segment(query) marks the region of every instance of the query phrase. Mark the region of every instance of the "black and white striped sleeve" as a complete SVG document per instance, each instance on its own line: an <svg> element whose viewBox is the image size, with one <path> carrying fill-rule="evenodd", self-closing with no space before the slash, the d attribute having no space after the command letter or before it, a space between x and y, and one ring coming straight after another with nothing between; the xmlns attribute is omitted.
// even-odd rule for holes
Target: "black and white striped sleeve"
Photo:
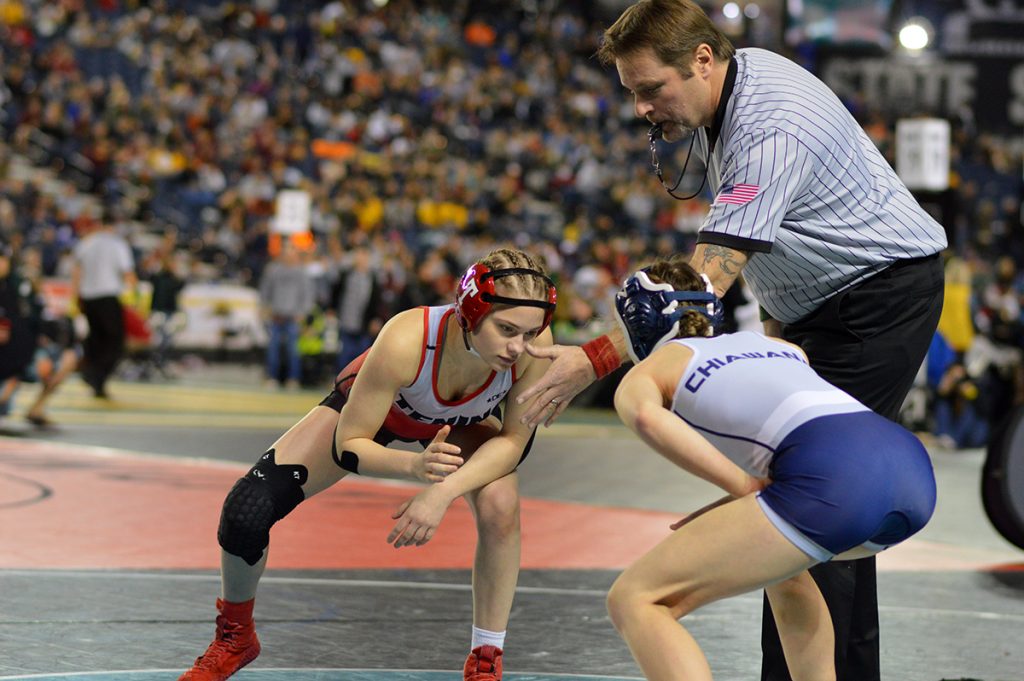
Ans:
<svg viewBox="0 0 1024 681"><path fill-rule="evenodd" d="M698 242L714 244L748 252L771 252L780 224L812 179L814 164L807 147L791 134L777 129L767 129L750 133L733 145L734 153L724 159L720 186L698 236Z"/></svg>

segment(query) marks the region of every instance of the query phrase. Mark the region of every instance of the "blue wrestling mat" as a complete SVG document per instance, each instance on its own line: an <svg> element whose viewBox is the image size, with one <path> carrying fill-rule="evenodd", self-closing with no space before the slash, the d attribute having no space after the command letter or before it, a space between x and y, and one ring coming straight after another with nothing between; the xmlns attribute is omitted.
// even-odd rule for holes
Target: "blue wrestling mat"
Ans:
<svg viewBox="0 0 1024 681"><path fill-rule="evenodd" d="M242 670L231 678L238 681L450 681L458 675L458 671L412 670L336 669L313 669L280 668L260 670ZM0 676L0 681L28 680L39 681L138 681L175 681L182 670L134 670L130 671L85 672L59 674L39 674L8 676ZM569 681L573 679L584 679L588 681L635 681L636 677L617 677L573 674L529 673L507 673L502 676L507 681Z"/></svg>

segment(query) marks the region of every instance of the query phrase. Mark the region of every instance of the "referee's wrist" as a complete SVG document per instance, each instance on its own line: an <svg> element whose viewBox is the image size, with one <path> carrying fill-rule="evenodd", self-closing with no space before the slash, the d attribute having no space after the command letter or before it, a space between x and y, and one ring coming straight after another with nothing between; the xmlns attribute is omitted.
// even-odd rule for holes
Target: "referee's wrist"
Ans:
<svg viewBox="0 0 1024 681"><path fill-rule="evenodd" d="M597 379L601 379L619 367L622 363L614 344L606 333L586 343L581 346L593 368Z"/></svg>

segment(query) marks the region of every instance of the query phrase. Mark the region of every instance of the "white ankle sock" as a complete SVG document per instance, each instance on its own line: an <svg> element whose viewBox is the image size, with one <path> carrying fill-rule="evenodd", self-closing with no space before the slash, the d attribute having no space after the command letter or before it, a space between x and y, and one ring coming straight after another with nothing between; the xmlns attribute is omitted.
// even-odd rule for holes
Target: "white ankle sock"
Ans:
<svg viewBox="0 0 1024 681"><path fill-rule="evenodd" d="M503 649L506 631L496 632L483 629L473 626L472 629L472 635L471 650L484 645L491 645Z"/></svg>

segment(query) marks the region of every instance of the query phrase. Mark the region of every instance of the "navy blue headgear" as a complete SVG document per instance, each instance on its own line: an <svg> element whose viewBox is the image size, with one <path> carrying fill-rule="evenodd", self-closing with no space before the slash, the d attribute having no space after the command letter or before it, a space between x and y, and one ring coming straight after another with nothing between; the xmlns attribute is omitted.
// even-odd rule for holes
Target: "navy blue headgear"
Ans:
<svg viewBox="0 0 1024 681"><path fill-rule="evenodd" d="M666 283L654 283L647 274L649 268L643 268L627 279L615 298L615 316L628 341L627 349L633 361L637 364L664 344L677 337L680 321L685 314L691 311L699 312L709 319L713 328L721 319L722 313L721 303L715 295L710 281L704 274L700 274L707 287L707 291L675 291L671 285Z"/></svg>

